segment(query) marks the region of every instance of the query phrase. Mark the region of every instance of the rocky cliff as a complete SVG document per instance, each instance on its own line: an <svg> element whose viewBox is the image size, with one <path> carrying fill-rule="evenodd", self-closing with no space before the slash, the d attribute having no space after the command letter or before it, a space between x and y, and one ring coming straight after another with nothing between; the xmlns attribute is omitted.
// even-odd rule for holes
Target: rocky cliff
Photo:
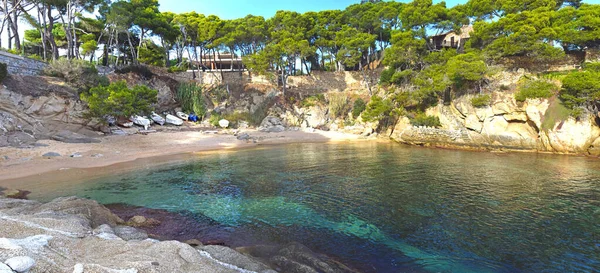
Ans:
<svg viewBox="0 0 600 273"><path fill-rule="evenodd" d="M575 154L600 155L600 135L599 118L591 115L584 116L578 120L572 117L561 120L552 120L554 110L549 108L555 101L544 99L529 99L525 102L517 102L512 93L496 92L491 95L492 99L490 106L478 108L471 105L471 95L462 96L448 105L441 105L428 109L427 114L439 117L442 124L441 128L413 127L406 118L400 119L390 136L393 140L408 144L490 150L515 150Z"/></svg>

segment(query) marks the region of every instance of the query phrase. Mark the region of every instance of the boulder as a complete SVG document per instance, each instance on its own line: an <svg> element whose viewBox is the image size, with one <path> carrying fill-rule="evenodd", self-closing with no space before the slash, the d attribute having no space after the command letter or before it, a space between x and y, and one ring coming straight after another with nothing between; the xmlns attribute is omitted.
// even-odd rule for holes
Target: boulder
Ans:
<svg viewBox="0 0 600 273"><path fill-rule="evenodd" d="M35 260L33 258L26 256L17 256L19 257L14 257L7 260L4 263L14 270L15 272L22 273L28 272L35 264Z"/></svg>
<svg viewBox="0 0 600 273"><path fill-rule="evenodd" d="M222 261L226 261L230 264L242 269L250 271L259 272L264 272L270 269L268 266L255 260L248 257L230 248L222 246L214 245L207 246L203 246L200 250L207 252L212 257L218 260Z"/></svg>
<svg viewBox="0 0 600 273"><path fill-rule="evenodd" d="M54 140L66 143L99 143L102 142L98 139L89 137L76 133L69 131L64 130L50 137Z"/></svg>
<svg viewBox="0 0 600 273"><path fill-rule="evenodd" d="M285 131L285 128L282 122L279 118L271 116L269 116L262 120L259 130L265 132L281 132Z"/></svg>
<svg viewBox="0 0 600 273"><path fill-rule="evenodd" d="M477 132L481 132L483 128L483 125L480 121L478 117L472 114L471 114L467 116L465 120L465 127L469 129Z"/></svg>
<svg viewBox="0 0 600 273"><path fill-rule="evenodd" d="M148 235L144 232L132 227L126 226L118 226L114 228L114 231L116 235L124 240L128 241L133 240L143 240L148 239Z"/></svg>

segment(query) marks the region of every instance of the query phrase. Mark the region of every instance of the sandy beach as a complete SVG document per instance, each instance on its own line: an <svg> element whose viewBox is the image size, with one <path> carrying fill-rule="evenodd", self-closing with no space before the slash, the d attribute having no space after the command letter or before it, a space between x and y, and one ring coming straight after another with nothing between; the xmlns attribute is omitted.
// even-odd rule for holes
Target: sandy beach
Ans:
<svg viewBox="0 0 600 273"><path fill-rule="evenodd" d="M279 133L268 133L252 130L243 131L249 135L253 140L238 140L231 131L223 131L208 133L201 131L173 132L165 132L153 133L146 135L138 134L122 136L112 136L102 137L100 143L80 144L65 143L49 140L39 141L37 147L24 149L5 147L0 149L0 182L25 177L61 170L72 169L84 169L102 167L142 159L181 154L214 151L220 151L256 147L262 145L272 145L294 143L365 141L363 136L334 132L317 131L313 132L295 131L287 131ZM50 152L59 153L60 157L43 157L43 155ZM70 157L76 153L81 157Z"/></svg>

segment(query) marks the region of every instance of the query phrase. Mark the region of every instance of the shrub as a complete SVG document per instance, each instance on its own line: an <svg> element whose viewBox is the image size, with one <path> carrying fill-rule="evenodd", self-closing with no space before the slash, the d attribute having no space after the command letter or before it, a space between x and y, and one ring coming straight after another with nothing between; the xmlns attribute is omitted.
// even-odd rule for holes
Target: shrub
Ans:
<svg viewBox="0 0 600 273"><path fill-rule="evenodd" d="M345 94L341 93L332 93L328 95L329 108L329 112L330 114L333 118L337 118L346 114L348 109L348 98Z"/></svg>
<svg viewBox="0 0 600 273"><path fill-rule="evenodd" d="M88 103L89 109L88 116L100 118L106 115L128 117L134 114L149 114L153 109L152 104L157 102L157 96L158 92L143 85L138 85L132 89L128 88L125 81L118 81L106 86L99 86L92 88L88 91L81 94L80 96L82 100Z"/></svg>
<svg viewBox="0 0 600 273"><path fill-rule="evenodd" d="M396 69L392 68L394 67L389 67L381 72L380 79L380 83L383 84L388 84L392 83L392 78L395 73Z"/></svg>
<svg viewBox="0 0 600 273"><path fill-rule="evenodd" d="M461 85L465 82L473 82L481 80L485 74L487 70L484 60L482 55L475 52L469 52L471 53L461 54L451 58L447 64L447 73L449 77L455 85Z"/></svg>
<svg viewBox="0 0 600 273"><path fill-rule="evenodd" d="M303 99L301 103L302 108L306 108L314 106L319 104L323 104L326 101L325 98L324 94L319 94L311 96L310 96Z"/></svg>
<svg viewBox="0 0 600 273"><path fill-rule="evenodd" d="M557 89L557 87L555 84L542 80L525 80L524 82L520 83L519 87L519 91L515 95L515 99L518 101L523 102L527 99L544 98L549 98L553 96Z"/></svg>
<svg viewBox="0 0 600 273"><path fill-rule="evenodd" d="M413 126L417 126L436 127L441 127L441 123L438 117L434 116L429 116L424 113L416 113L410 120L410 121Z"/></svg>
<svg viewBox="0 0 600 273"><path fill-rule="evenodd" d="M209 122L212 126L219 127L219 122L222 118L223 119L221 115L215 112L212 112L210 118L209 117Z"/></svg>
<svg viewBox="0 0 600 273"><path fill-rule="evenodd" d="M181 83L177 90L177 97L182 107L183 111L188 112L194 112L197 116L202 118L206 113L206 108L204 99L202 86L199 85L193 82L187 83Z"/></svg>
<svg viewBox="0 0 600 273"><path fill-rule="evenodd" d="M471 99L471 103L474 107L478 108L485 107L490 105L491 99L490 95L486 95L481 95L474 97Z"/></svg>
<svg viewBox="0 0 600 273"><path fill-rule="evenodd" d="M390 116L392 112L393 108L393 103L389 99L385 99L385 100L375 94L371 99L371 100L367 105L365 110L362 115L362 120L369 122L374 121L378 121Z"/></svg>
<svg viewBox="0 0 600 273"><path fill-rule="evenodd" d="M171 73L186 72L188 70L187 66L171 66L168 68L168 72Z"/></svg>
<svg viewBox="0 0 600 273"><path fill-rule="evenodd" d="M405 82L409 82L410 80L414 75L414 71L411 69L406 69L408 70L398 71L400 72L395 72L392 77L391 82L395 84L401 84Z"/></svg>
<svg viewBox="0 0 600 273"><path fill-rule="evenodd" d="M582 72L575 72L570 74L563 80L563 84L560 93L560 97L566 107L573 110L579 107L585 107L597 104L600 99L600 72L584 71Z"/></svg>
<svg viewBox="0 0 600 273"><path fill-rule="evenodd" d="M586 71L599 72L600 72L600 62L587 62L585 63L584 63L583 67Z"/></svg>
<svg viewBox="0 0 600 273"><path fill-rule="evenodd" d="M5 63L0 63L0 82L1 84L8 75L7 64Z"/></svg>
<svg viewBox="0 0 600 273"><path fill-rule="evenodd" d="M71 60L63 58L50 62L44 71L45 74L50 76L62 78L67 82L72 84L79 89L86 90L106 82L101 80L97 70L94 65L86 61L75 59Z"/></svg>
<svg viewBox="0 0 600 273"><path fill-rule="evenodd" d="M356 99L353 106L352 113L353 118L358 118L363 111L365 111L366 107L366 104L363 99L359 98L357 99Z"/></svg>

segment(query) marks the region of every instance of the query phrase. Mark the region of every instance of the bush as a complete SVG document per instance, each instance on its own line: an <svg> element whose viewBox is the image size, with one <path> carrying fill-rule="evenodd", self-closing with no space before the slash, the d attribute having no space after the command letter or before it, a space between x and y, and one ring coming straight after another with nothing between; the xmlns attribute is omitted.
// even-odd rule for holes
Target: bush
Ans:
<svg viewBox="0 0 600 273"><path fill-rule="evenodd" d="M174 73L185 72L188 70L187 66L171 66L168 68L168 72L170 73Z"/></svg>
<svg viewBox="0 0 600 273"><path fill-rule="evenodd" d="M371 100L367 105L365 110L362 115L362 119L367 122L378 121L390 116L394 107L392 102L388 99L383 99L375 94L371 99Z"/></svg>
<svg viewBox="0 0 600 273"><path fill-rule="evenodd" d="M319 94L311 96L310 96L303 99L301 103L302 108L306 108L314 106L319 104L323 104L326 101L325 98L324 94Z"/></svg>
<svg viewBox="0 0 600 273"><path fill-rule="evenodd" d="M153 109L152 104L157 102L157 96L158 92L143 85L136 86L132 89L128 88L125 81L119 81L106 86L99 86L92 88L88 91L81 94L80 96L82 100L88 103L89 108L88 115L92 117L102 118L106 115L121 117L128 117L135 114L149 114Z"/></svg>
<svg viewBox="0 0 600 273"><path fill-rule="evenodd" d="M392 77L391 82L398 85L407 82L411 81L410 80L414 75L414 71L411 69L406 69L408 70L398 71L400 72L395 72Z"/></svg>
<svg viewBox="0 0 600 273"><path fill-rule="evenodd" d="M526 80L519 85L519 91L515 95L515 99L520 102L524 102L528 99L543 98L548 98L552 97L557 90L557 86L554 84L546 81L540 80Z"/></svg>
<svg viewBox="0 0 600 273"><path fill-rule="evenodd" d="M221 115L215 112L212 112L210 118L209 117L209 122L212 126L219 127L219 122L222 118L223 119Z"/></svg>
<svg viewBox="0 0 600 273"><path fill-rule="evenodd" d="M0 82L1 84L8 75L7 64L5 63L0 63Z"/></svg>
<svg viewBox="0 0 600 273"><path fill-rule="evenodd" d="M396 69L392 68L394 67L389 67L381 72L380 79L380 83L383 84L388 84L392 83L392 78L395 73Z"/></svg>
<svg viewBox="0 0 600 273"><path fill-rule="evenodd" d="M599 72L600 72L600 62L587 62L585 63L584 63L583 67L586 71Z"/></svg>
<svg viewBox="0 0 600 273"><path fill-rule="evenodd" d="M436 127L441 127L441 123L438 117L433 116L429 116L424 113L416 113L410 120L410 121L413 126L417 126Z"/></svg>
<svg viewBox="0 0 600 273"><path fill-rule="evenodd" d="M357 119L364 110L365 112L366 106L366 104L363 99L359 98L357 99L356 99L353 106L352 113L353 118Z"/></svg>
<svg viewBox="0 0 600 273"><path fill-rule="evenodd" d="M563 84L560 93L560 97L566 107L573 110L579 107L585 107L597 104L600 99L600 72L584 71L582 72L575 72L570 74L563 80Z"/></svg>
<svg viewBox="0 0 600 273"><path fill-rule="evenodd" d="M86 61L75 59L71 60L63 58L50 62L44 71L45 74L49 76L62 78L67 82L82 90L85 90L105 83L98 74L98 72L94 65Z"/></svg>
<svg viewBox="0 0 600 273"><path fill-rule="evenodd" d="M479 108L489 106L491 101L491 97L490 96L486 94L487 95L480 95L475 97L471 99L471 103L474 107Z"/></svg>
<svg viewBox="0 0 600 273"><path fill-rule="evenodd" d="M336 118L343 116L347 113L348 109L348 98L345 94L341 93L332 93L328 95L329 107L329 112L331 116L331 117Z"/></svg>
<svg viewBox="0 0 600 273"><path fill-rule="evenodd" d="M187 112L191 112L195 113L198 117L202 118L206 113L206 108L204 99L202 86L199 85L193 82L188 83L181 83L177 90L177 97L182 107L183 111Z"/></svg>

